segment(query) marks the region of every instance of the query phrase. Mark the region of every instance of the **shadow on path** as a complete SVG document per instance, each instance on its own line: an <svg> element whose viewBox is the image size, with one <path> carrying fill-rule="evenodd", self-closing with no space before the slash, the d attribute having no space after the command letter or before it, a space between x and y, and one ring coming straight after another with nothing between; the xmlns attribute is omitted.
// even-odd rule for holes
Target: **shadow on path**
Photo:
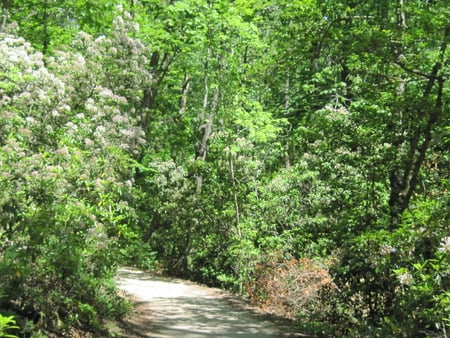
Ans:
<svg viewBox="0 0 450 338"><path fill-rule="evenodd" d="M220 290L200 286L190 282L177 279L158 276L127 268L119 270L119 284L122 289L133 297L135 301L135 312L126 322L125 328L126 332L122 337L153 337L157 338L182 337L192 338L199 337L252 338L277 337L306 337L294 331L296 326L289 321L271 316L259 314L246 309L245 303L241 302L236 298Z"/></svg>

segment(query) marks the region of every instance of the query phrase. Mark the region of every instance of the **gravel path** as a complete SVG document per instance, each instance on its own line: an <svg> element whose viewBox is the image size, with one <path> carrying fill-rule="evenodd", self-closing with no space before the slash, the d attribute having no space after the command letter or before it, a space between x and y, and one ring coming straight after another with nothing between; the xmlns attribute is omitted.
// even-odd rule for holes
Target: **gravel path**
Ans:
<svg viewBox="0 0 450 338"><path fill-rule="evenodd" d="M243 338L286 337L301 337L302 335L294 332L294 325L287 321L256 313L242 301L223 291L194 284L186 281L156 276L132 268L121 268L119 272L119 287L132 297L135 302L135 310L132 316L126 320L123 337L144 337L165 338L180 337L193 338L212 337Z"/></svg>

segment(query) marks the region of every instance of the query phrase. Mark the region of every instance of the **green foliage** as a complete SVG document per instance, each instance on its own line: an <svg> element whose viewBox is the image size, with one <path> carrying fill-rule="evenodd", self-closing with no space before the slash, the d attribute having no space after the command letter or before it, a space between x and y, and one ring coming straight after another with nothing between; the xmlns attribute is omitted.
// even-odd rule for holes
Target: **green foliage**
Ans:
<svg viewBox="0 0 450 338"><path fill-rule="evenodd" d="M54 1L42 0L15 0L2 3L5 17L10 21L18 23L20 35L27 39L37 49L43 52L44 54L51 53L62 47L70 45L80 30L97 35L105 34L110 28L112 20L117 12L118 1L94 1L90 0L84 1L64 1L58 0Z"/></svg>
<svg viewBox="0 0 450 338"><path fill-rule="evenodd" d="M336 324L336 332L357 335L407 334L421 329L430 332L442 327L443 320L408 322L400 318L414 306L403 301L417 296L404 292L395 271L400 275L425 258L418 250L412 257L390 253L389 247L400 253L416 236L405 239L400 220L420 201L432 204L442 200L446 148L439 144L439 135L445 135L445 121L429 119L423 108L435 104L439 94L438 84L426 80L442 53L445 26L437 13L441 5L430 5L426 14L419 4L408 3L404 9L371 1L365 4L329 1L319 4L304 1L233 3L217 2L208 7L194 1L180 1L173 4L157 5L157 24L146 22L145 32L154 39L154 48L176 55L159 87L155 118L149 131L155 142L145 155L145 166L157 168L158 173L147 174L141 185L148 202L141 216L147 220L142 226L163 267L170 271L212 284L218 284L242 291L244 284L253 280L260 255L282 251L287 255L327 258L334 262L333 279L343 292L330 292L318 320ZM208 139L205 161L197 161L195 152L204 135L195 131L211 121L213 133ZM209 111L215 89L219 92L217 110ZM433 222L442 223L446 212L433 212ZM410 190L408 200L404 200L397 184ZM189 15L194 11L199 12L197 30L191 24L196 20ZM203 180L200 194L195 188L198 176ZM443 233L441 228L431 236L435 242ZM432 88L427 98L423 93L429 84ZM171 33L183 27L188 34ZM423 217L431 216L430 209L424 208ZM428 20L435 21L434 29L424 23ZM178 28L172 24L175 17L181 22ZM425 307L432 310L437 303L431 302ZM148 13L139 12L141 23ZM423 41L423 49L411 41ZM259 36L248 34L257 27ZM434 135L424 132L429 125ZM401 21L403 9L407 25Z"/></svg>
<svg viewBox="0 0 450 338"><path fill-rule="evenodd" d="M127 104L125 99L103 86L90 67L91 76L85 77L87 71L85 59L79 55L61 53L57 58L48 61L49 69L44 66L41 54L35 53L24 40L5 35L1 43L2 69L16 77L17 86L2 89L2 113L1 118L2 138L0 146L1 193L0 198L2 211L1 226L0 262L1 288L9 297L1 299L1 307L11 309L22 316L36 319L36 328L64 330L72 325L87 326L91 329L101 329L101 317L119 317L127 310L124 301L118 297L116 288L113 283L118 252L116 244L128 241L120 231L134 216L129 203L132 187L132 161L122 148L132 151L138 147L139 129L131 117L121 115L120 110ZM81 79L86 82L78 88Z"/></svg>
<svg viewBox="0 0 450 338"><path fill-rule="evenodd" d="M432 335L433 331L447 332L448 328L448 288L449 284L448 257L448 233L444 219L439 217L441 205L435 202L426 202L418 205L412 212L405 215L405 221L401 228L392 233L386 231L370 232L356 238L349 244L339 263L334 268L335 280L341 292L334 300L341 314L332 314L342 327L342 318L347 318L347 330L351 327L356 331L379 336L388 335L409 336L419 333L425 336Z"/></svg>
<svg viewBox="0 0 450 338"><path fill-rule="evenodd" d="M7 331L18 329L20 328L14 324L17 322L14 320L14 316L9 316L7 317L0 314L0 337L5 338L17 338L17 336L9 333Z"/></svg>
<svg viewBox="0 0 450 338"><path fill-rule="evenodd" d="M449 158L448 74L449 14L444 2L334 1L156 1L51 1L2 1L0 66L0 285L10 299L0 299L0 306L36 321L28 325L38 329L63 328L73 324L100 327L101 316L119 316L126 308L116 297L112 280L117 264L133 264L149 269L156 269L245 293L247 285L257 285L259 299L293 317L308 318L314 333L341 336L420 336L447 335L449 320L448 222ZM305 296L295 291L308 289L308 276L331 276L328 285L315 290L312 302L291 304L269 297L283 295ZM326 262L326 267L302 262ZM7 24L18 21L18 30Z"/></svg>

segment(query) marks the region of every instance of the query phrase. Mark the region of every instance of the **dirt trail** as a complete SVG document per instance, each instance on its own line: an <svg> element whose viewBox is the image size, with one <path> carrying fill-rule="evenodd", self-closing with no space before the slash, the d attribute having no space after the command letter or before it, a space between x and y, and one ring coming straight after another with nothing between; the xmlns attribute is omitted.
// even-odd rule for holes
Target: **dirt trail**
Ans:
<svg viewBox="0 0 450 338"><path fill-rule="evenodd" d="M156 276L132 268L121 268L119 272L119 284L121 289L131 296L135 302L135 312L126 322L124 337L148 337L161 338L184 337L191 338L196 337L253 338L276 337L301 337L302 335L294 332L295 328L290 322L254 312L239 299L223 291L194 284L186 281Z"/></svg>

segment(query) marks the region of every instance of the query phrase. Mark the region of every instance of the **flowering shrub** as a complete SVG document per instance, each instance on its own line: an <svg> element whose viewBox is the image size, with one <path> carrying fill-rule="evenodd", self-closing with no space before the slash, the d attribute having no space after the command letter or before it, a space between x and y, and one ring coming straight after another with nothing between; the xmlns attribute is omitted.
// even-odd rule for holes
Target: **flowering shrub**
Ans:
<svg viewBox="0 0 450 338"><path fill-rule="evenodd" d="M327 314L329 322L335 324L335 331L344 334L379 337L392 336L446 336L450 326L449 312L450 260L450 252L448 248L448 227L441 214L445 214L438 201L420 202L404 215L404 224L392 233L384 230L370 232L359 236L350 242L347 249L342 253L339 262L332 268L332 275L339 291L326 300L331 304L332 311Z"/></svg>
<svg viewBox="0 0 450 338"><path fill-rule="evenodd" d="M45 63L42 54L35 52L23 39L1 33L0 40L0 144L0 288L2 292L0 308L8 308L23 316L31 319L42 328L62 330L69 325L88 325L92 328L100 326L99 317L120 315L126 309L117 295L111 279L114 275L117 251L134 218L134 212L129 202L133 187L133 160L130 154L136 153L144 141L144 134L129 110L130 106L127 99L106 86L101 74L101 65L80 54L60 53Z"/></svg>

